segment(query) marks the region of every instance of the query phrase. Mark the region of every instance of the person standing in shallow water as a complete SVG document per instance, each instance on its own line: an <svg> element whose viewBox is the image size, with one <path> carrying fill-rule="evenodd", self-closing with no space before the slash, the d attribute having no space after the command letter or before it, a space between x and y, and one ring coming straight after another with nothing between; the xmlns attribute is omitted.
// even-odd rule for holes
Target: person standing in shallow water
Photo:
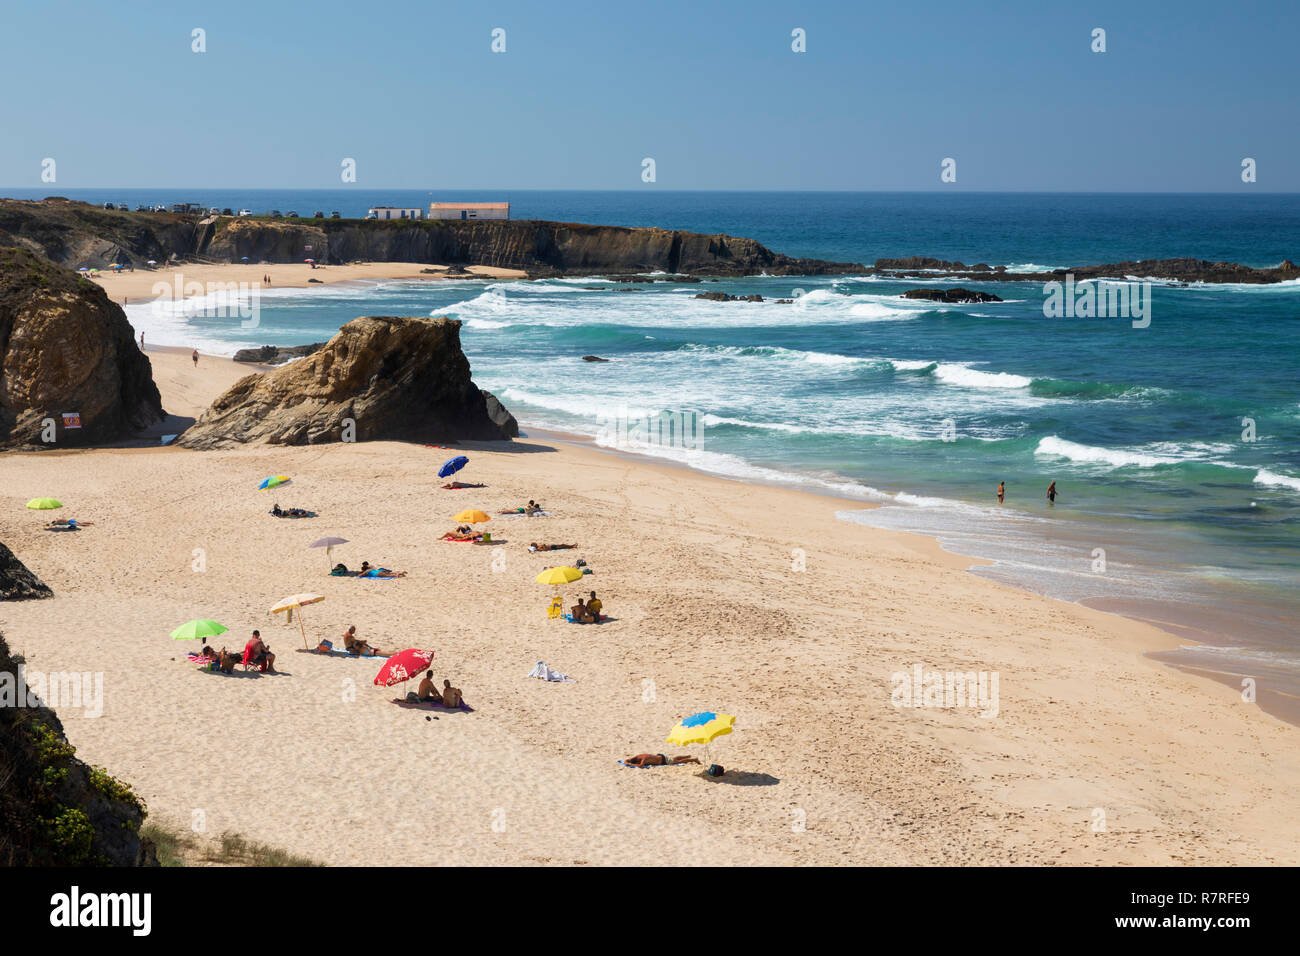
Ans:
<svg viewBox="0 0 1300 956"><path fill-rule="evenodd" d="M1050 505L1054 506L1055 497L1057 496L1056 483L1052 481L1046 493Z"/></svg>
<svg viewBox="0 0 1300 956"><path fill-rule="evenodd" d="M997 491L997 499L999 504L1002 504L1004 500L1005 488L1005 482L1000 482Z"/></svg>

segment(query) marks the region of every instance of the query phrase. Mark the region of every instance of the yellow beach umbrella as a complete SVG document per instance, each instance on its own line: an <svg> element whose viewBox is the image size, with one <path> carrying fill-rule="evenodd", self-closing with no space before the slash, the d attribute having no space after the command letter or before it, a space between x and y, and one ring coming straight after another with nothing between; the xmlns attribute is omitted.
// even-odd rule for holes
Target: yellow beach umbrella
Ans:
<svg viewBox="0 0 1300 956"><path fill-rule="evenodd" d="M473 509L466 509L454 516L453 520L471 523L480 523L490 521L490 516L481 510Z"/></svg>
<svg viewBox="0 0 1300 956"><path fill-rule="evenodd" d="M52 498L35 498L26 503L26 508L34 510L46 510L62 508L63 506L61 502Z"/></svg>
<svg viewBox="0 0 1300 956"><path fill-rule="evenodd" d="M561 585L574 582L583 577L582 571L576 568L567 566L559 566L545 569L534 579L538 583L553 585Z"/></svg>
<svg viewBox="0 0 1300 956"><path fill-rule="evenodd" d="M317 603L324 600L324 596L310 593L299 593L284 599L267 612L270 614L285 612L291 613L294 609L300 609L307 605ZM301 614L299 615L300 629L304 642L304 647L308 647Z"/></svg>
<svg viewBox="0 0 1300 956"><path fill-rule="evenodd" d="M668 743L683 746L691 744L707 744L720 736L732 733L735 717L731 715L705 711L691 715L679 722L670 733L667 739Z"/></svg>

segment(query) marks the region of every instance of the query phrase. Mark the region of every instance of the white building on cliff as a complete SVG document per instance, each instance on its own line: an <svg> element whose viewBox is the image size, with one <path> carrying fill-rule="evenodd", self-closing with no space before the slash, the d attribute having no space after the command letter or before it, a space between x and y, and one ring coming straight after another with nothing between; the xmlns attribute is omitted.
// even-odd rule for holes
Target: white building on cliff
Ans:
<svg viewBox="0 0 1300 956"><path fill-rule="evenodd" d="M455 220L473 220L477 219L508 220L510 216L510 206L509 202L485 203L430 202L428 219Z"/></svg>
<svg viewBox="0 0 1300 956"><path fill-rule="evenodd" d="M369 209L367 218L372 218L382 220L409 219L423 219L423 210L418 207L382 207L373 207Z"/></svg>

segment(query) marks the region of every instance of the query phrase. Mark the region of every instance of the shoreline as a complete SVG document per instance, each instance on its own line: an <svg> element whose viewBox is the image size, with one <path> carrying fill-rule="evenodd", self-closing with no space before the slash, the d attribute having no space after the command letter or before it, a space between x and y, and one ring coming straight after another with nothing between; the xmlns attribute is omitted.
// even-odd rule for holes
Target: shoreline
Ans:
<svg viewBox="0 0 1300 956"><path fill-rule="evenodd" d="M173 298L170 291L180 288L183 299L207 294L207 285L246 284L261 290L284 289L306 289L319 283L322 287L351 282L401 280L460 281L478 279L526 279L526 273L520 270L478 266L469 266L464 274L448 275L449 266L407 262L368 262L339 266L311 265L304 263L263 264L259 263L187 263L131 272L101 272L88 278L105 289L111 300L121 305L139 305L161 298ZM202 283L205 289L186 292L185 285L192 282ZM263 275L270 275L272 282L268 285L262 284ZM167 294L157 290L158 285L167 286ZM427 270L436 270L439 274L430 274Z"/></svg>

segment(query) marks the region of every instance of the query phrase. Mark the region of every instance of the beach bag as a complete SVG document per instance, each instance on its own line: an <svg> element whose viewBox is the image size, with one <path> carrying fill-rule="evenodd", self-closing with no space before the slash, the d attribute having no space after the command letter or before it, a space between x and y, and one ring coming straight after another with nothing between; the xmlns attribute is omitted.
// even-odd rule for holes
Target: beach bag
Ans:
<svg viewBox="0 0 1300 956"><path fill-rule="evenodd" d="M584 568L588 565L584 558L578 558L575 563L575 567L580 568Z"/></svg>
<svg viewBox="0 0 1300 956"><path fill-rule="evenodd" d="M327 654L332 653L333 645L331 641L327 640L322 640L318 645L316 649L317 652Z"/></svg>
<svg viewBox="0 0 1300 956"><path fill-rule="evenodd" d="M721 765L711 764L706 771L707 774L712 777L720 777L725 773L725 769Z"/></svg>

